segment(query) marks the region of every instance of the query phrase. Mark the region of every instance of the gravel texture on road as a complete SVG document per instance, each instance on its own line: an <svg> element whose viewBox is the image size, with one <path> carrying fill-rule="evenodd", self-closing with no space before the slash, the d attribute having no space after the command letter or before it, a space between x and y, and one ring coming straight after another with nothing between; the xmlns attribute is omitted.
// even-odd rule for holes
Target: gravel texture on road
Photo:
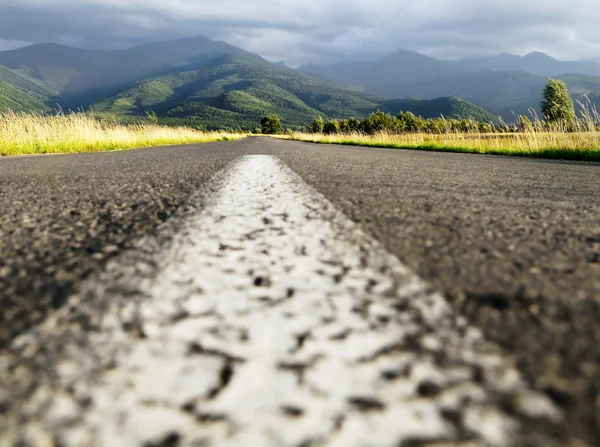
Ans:
<svg viewBox="0 0 600 447"><path fill-rule="evenodd" d="M206 445L384 447L430 443L445 445L511 446L526 443L551 445L551 431L543 427L562 420L562 413L546 394L530 391L514 368L511 360L453 311L442 295L432 290L293 173L271 156L244 156L209 184L210 197L190 198L190 204L204 204L202 212L181 218L177 228L162 227L164 245L151 238L140 243L139 249L114 260L102 276L88 280L62 310L50 316L37 330L16 338L11 355L0 357L0 370L9 370L16 357L31 359L56 373L45 381L16 369L14 376L1 376L17 402L37 380L36 390L20 404L20 411L11 411L0 428L0 444L87 446ZM78 321L85 314L92 325L82 338ZM41 354L47 344L60 347L51 354Z"/></svg>
<svg viewBox="0 0 600 447"><path fill-rule="evenodd" d="M455 314L464 316L470 325L481 330L485 338L501 349L500 356L511 358L529 388L548 397L565 419L549 425L543 420L527 420L532 433L545 433L559 444L597 445L600 440L600 292L600 165L528 160L509 158L314 145L259 138L230 143L71 156L9 158L0 160L0 304L3 310L0 325L0 347L9 353L17 337L42 324L57 309L68 312L64 305L86 277L99 275L108 261L121 258L143 238L154 235L164 245L156 229L179 209L184 214L191 195L205 190L208 180L232 161L245 154L275 155L409 268L442 293ZM8 369L32 378L27 394L34 393L49 372L39 362L45 355L37 351L33 357L22 356ZM505 398L497 403L504 414L518 414L517 400ZM76 312L72 316L82 334L94 329L89 319ZM11 398L0 390L0 417L11 408ZM44 348L51 356L55 347L50 341ZM528 440L529 445L546 445L536 438ZM200 211L205 205L201 198L193 206ZM176 228L179 217L168 224Z"/></svg>
<svg viewBox="0 0 600 447"><path fill-rule="evenodd" d="M561 429L572 444L600 445L600 264L600 164L565 162L396 150L351 148L339 146L303 145L285 147L279 156L308 183L317 189L421 277L445 294L456 310L516 358L517 366L534 387L547 393L566 412L568 423Z"/></svg>
<svg viewBox="0 0 600 447"><path fill-rule="evenodd" d="M186 199L217 172L243 152L220 143L179 148L162 148L99 154L86 154L63 156L12 157L0 159L0 275L0 349L18 333L43 320L50 310L61 306L82 278L99 269L111 258L130 246L141 235L152 231L184 204Z"/></svg>

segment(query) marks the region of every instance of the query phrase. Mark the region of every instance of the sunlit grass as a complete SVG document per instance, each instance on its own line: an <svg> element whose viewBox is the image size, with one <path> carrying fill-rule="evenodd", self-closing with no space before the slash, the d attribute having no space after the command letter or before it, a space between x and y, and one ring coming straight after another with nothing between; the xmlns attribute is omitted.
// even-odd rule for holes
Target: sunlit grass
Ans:
<svg viewBox="0 0 600 447"><path fill-rule="evenodd" d="M285 137L297 140L319 143L391 148L398 148L499 155L514 155L531 157L576 160L595 161L600 161L600 132L596 131L578 132L554 132L532 131L524 133L454 133L440 134L418 133L380 133L373 135L367 135L360 133L334 134L330 135L301 133L294 133Z"/></svg>
<svg viewBox="0 0 600 447"><path fill-rule="evenodd" d="M600 114L593 103L587 98L582 102L578 101L579 114L573 122L551 122L540 118L534 109L530 109L530 117L515 115L515 123L508 124L501 120L499 125L480 123L470 120L457 120L443 118L425 119L404 113L397 118L391 116L382 120L381 112L377 112L363 122L356 121L353 132L344 132L343 121L336 126L324 124L324 133L293 133L282 137L303 141L319 143L391 148L501 155L512 155L530 157L588 161L600 161ZM379 119L379 125L385 124L387 130L376 133L369 132L368 119L374 116ZM411 129L419 131L407 131L406 122L410 118ZM346 128L353 128L347 120ZM313 123L309 128L315 128Z"/></svg>
<svg viewBox="0 0 600 447"><path fill-rule="evenodd" d="M150 124L136 124L126 125L115 122L102 122L89 115L82 114L58 115L50 116L13 113L0 114L0 155L93 152L154 146L225 141L242 138L246 135L217 132L203 132L188 128L168 127Z"/></svg>

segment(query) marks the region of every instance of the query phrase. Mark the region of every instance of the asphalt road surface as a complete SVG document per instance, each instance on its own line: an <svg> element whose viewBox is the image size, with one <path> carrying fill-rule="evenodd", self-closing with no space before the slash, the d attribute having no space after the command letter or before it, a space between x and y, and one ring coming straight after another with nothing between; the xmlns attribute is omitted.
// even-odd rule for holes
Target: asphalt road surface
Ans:
<svg viewBox="0 0 600 447"><path fill-rule="evenodd" d="M321 445L334 446L509 445L600 445L600 164L316 145L258 137L235 142L78 155L0 158L0 445Z"/></svg>

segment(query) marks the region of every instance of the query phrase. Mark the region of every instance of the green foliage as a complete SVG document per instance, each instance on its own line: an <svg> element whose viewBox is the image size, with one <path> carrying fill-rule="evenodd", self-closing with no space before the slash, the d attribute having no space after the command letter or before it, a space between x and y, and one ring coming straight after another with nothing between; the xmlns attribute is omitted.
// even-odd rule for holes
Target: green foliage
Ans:
<svg viewBox="0 0 600 447"><path fill-rule="evenodd" d="M373 134L374 133L395 130L396 124L393 118L389 113L385 113L379 110L378 110L367 117L361 124L362 130L367 133Z"/></svg>
<svg viewBox="0 0 600 447"><path fill-rule="evenodd" d="M328 120L324 125L323 133L328 134L335 134L340 133L340 124L338 121L334 120Z"/></svg>
<svg viewBox="0 0 600 447"><path fill-rule="evenodd" d="M264 117L260 122L261 126L261 130L263 134L278 134L282 133L283 129L280 117L276 115L271 114Z"/></svg>
<svg viewBox="0 0 600 447"><path fill-rule="evenodd" d="M343 120L339 120L339 127L338 132L343 133L357 133L362 132L362 128L361 121L355 118L351 118Z"/></svg>
<svg viewBox="0 0 600 447"><path fill-rule="evenodd" d="M398 117L393 117L389 114L377 110L361 121L354 118L346 120L329 120L323 124L323 132L313 132L316 133L324 133L329 135L340 133L360 133L369 135L373 135L381 132L394 133L425 133L440 134L454 132L480 132L487 133L494 132L497 128L491 123L482 123L472 120L461 120L438 118L425 119L410 112L400 112ZM314 123L308 126L309 132L313 129L320 129L320 126L316 126Z"/></svg>
<svg viewBox="0 0 600 447"><path fill-rule="evenodd" d="M453 121L446 120L441 118L430 119L425 121L424 126L424 131L429 133L438 134L449 133L453 128Z"/></svg>
<svg viewBox="0 0 600 447"><path fill-rule="evenodd" d="M308 126L309 132L314 133L323 133L325 125L323 118L319 115L316 119L314 119L312 123Z"/></svg>
<svg viewBox="0 0 600 447"><path fill-rule="evenodd" d="M343 120L329 120L323 124L323 132L312 132L316 133L323 133L328 135L342 133L359 133L370 135L381 133L421 133L442 134L454 132L471 133L477 132L486 133L492 133L501 128L489 123L483 123L466 119L462 120L439 118L426 119L409 112L400 112L396 118L382 111L376 111L361 121L354 118ZM308 126L309 131L322 128L314 123Z"/></svg>
<svg viewBox="0 0 600 447"><path fill-rule="evenodd" d="M24 69L10 69L0 66L0 113L11 111L16 112L50 112L52 108L47 104L51 103L51 97L57 93L55 87L50 84L34 78L31 73Z"/></svg>
<svg viewBox="0 0 600 447"><path fill-rule="evenodd" d="M148 118L151 123L156 125L159 123L159 119L157 115L154 111L150 110L148 110L145 112Z"/></svg>
<svg viewBox="0 0 600 447"><path fill-rule="evenodd" d="M399 124L397 126L399 130L409 132L419 132L425 130L425 121L422 117L418 117L411 112L400 112L397 119Z"/></svg>
<svg viewBox="0 0 600 447"><path fill-rule="evenodd" d="M564 125L568 127L572 127L575 120L575 113L573 101L569 93L566 85L563 81L554 79L549 79L548 83L543 91L543 96L540 105L542 113L547 122L551 124L557 124Z"/></svg>

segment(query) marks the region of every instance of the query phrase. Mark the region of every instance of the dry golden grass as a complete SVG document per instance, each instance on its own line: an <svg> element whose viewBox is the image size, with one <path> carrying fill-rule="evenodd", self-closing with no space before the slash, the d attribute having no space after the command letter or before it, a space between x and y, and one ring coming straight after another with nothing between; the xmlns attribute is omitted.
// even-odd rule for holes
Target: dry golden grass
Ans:
<svg viewBox="0 0 600 447"><path fill-rule="evenodd" d="M146 124L129 125L101 122L85 114L79 114L48 116L11 113L0 114L0 155L60 153L93 152L154 146L221 141L242 138L246 135L217 132L202 132L187 128L177 128Z"/></svg>
<svg viewBox="0 0 600 447"><path fill-rule="evenodd" d="M473 133L450 133L446 134L408 133L382 133L374 135L367 135L359 133L325 135L319 134L296 133L283 137L296 140L330 144L338 144L377 147L414 149L501 155L514 155L543 158L595 161L600 161L600 132L595 131L583 132L551 132L533 131L525 133L493 133L489 134Z"/></svg>

